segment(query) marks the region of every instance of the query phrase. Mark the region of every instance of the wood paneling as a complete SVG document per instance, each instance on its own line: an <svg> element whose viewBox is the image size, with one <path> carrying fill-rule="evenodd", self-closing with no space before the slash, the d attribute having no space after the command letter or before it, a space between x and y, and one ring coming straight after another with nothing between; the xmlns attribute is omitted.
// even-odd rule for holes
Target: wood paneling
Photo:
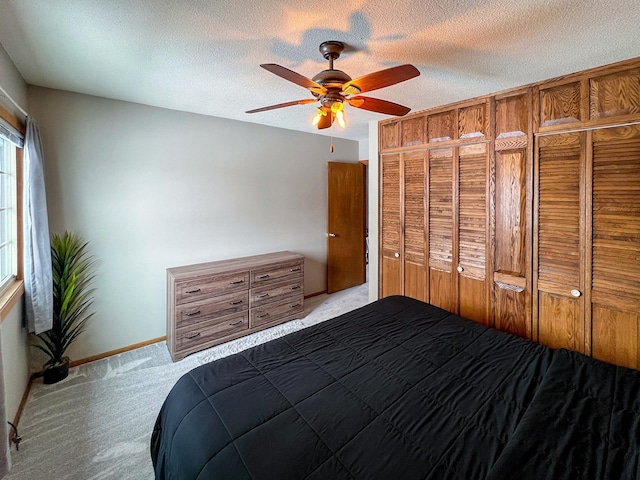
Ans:
<svg viewBox="0 0 640 480"><path fill-rule="evenodd" d="M581 112L581 86L580 82L573 82L561 85L544 89L540 89L540 121L543 126L555 125L576 122L583 120Z"/></svg>
<svg viewBox="0 0 640 480"><path fill-rule="evenodd" d="M428 214L429 228L429 267L451 273L451 268L453 249L453 242L452 238L453 230L453 184L452 180L453 170L453 149L444 149L430 150L428 183L429 201L429 210Z"/></svg>
<svg viewBox="0 0 640 480"><path fill-rule="evenodd" d="M496 272L509 272L515 276L524 277L526 269L526 229L527 225L526 210L526 157L527 153L525 149L520 149L502 152L496 152L496 197L495 201L496 215L495 255L494 259Z"/></svg>
<svg viewBox="0 0 640 480"><path fill-rule="evenodd" d="M427 155L425 151L419 151L402 154L404 177L404 251L403 259L405 266L405 295L422 300L427 300L427 284L425 222L425 201L426 161Z"/></svg>
<svg viewBox="0 0 640 480"><path fill-rule="evenodd" d="M590 83L590 119L596 119L617 116L622 116L636 114L640 113L640 68L627 71L619 72L603 76L591 78Z"/></svg>
<svg viewBox="0 0 640 480"><path fill-rule="evenodd" d="M640 95L640 58L564 76L484 97L448 105L380 123L381 158L395 153L400 166L390 171L400 206L381 208L381 216L395 216L401 220L382 226L381 248L391 255L380 261L393 279L385 292L403 292L419 299L422 291L430 303L509 332L550 345L576 350L618 364L640 369L640 125ZM421 172L409 173L413 169L425 168L425 192L420 191ZM424 204L424 216L417 210L421 200ZM419 157L418 149L426 155L424 164ZM426 247L420 255L421 237ZM426 260L426 276L420 262Z"/></svg>
<svg viewBox="0 0 640 480"><path fill-rule="evenodd" d="M395 148L400 146L399 129L399 121L394 121L386 123L380 125L379 134L379 140L380 150Z"/></svg>
<svg viewBox="0 0 640 480"><path fill-rule="evenodd" d="M458 313L463 316L484 323L489 323L486 272L486 249L488 224L487 209L487 170L488 148L487 144L459 147L458 170L457 228L458 240L457 245L458 253L457 257L458 289Z"/></svg>
<svg viewBox="0 0 640 480"><path fill-rule="evenodd" d="M593 133L592 154L593 161L592 174L592 216L591 220L592 234L592 244L590 249L591 279L592 352L594 357L633 368L640 368L640 339L639 335L640 291L640 126L628 126L597 131Z"/></svg>
<svg viewBox="0 0 640 480"><path fill-rule="evenodd" d="M494 320L496 328L527 338L532 338L531 303L531 240L532 230L531 207L532 200L531 121L530 92L524 92L501 98L496 100L495 157L495 192L493 200L494 210L493 256L494 280L493 290L494 302Z"/></svg>
<svg viewBox="0 0 640 480"><path fill-rule="evenodd" d="M421 145L426 143L426 116L417 116L401 120L402 140L402 147Z"/></svg>
<svg viewBox="0 0 640 480"><path fill-rule="evenodd" d="M584 236L583 207L584 133L568 133L539 138L537 184L537 249L535 253L537 262L537 302L539 341L554 348L562 347L584 352L585 348L583 268Z"/></svg>
<svg viewBox="0 0 640 480"><path fill-rule="evenodd" d="M429 234L428 242L429 272L429 294L430 302L451 311L455 311L455 298L452 281L453 241L453 148L430 150L428 181L429 208L428 212Z"/></svg>
<svg viewBox="0 0 640 480"><path fill-rule="evenodd" d="M463 267L463 275L480 280L484 280L486 276L485 268L486 260L487 201L486 195L487 187L486 180L487 144L483 144L473 147L460 147L458 175L459 186L458 201L458 265Z"/></svg>
<svg viewBox="0 0 640 480"><path fill-rule="evenodd" d="M553 348L565 348L584 353L584 323L583 308L579 299L550 293L541 290L538 295L539 342Z"/></svg>
<svg viewBox="0 0 640 480"><path fill-rule="evenodd" d="M449 272L438 270L434 268L429 268L429 303L451 312L456 312L456 299L453 294L452 283L452 274Z"/></svg>
<svg viewBox="0 0 640 480"><path fill-rule="evenodd" d="M496 131L496 140L521 136L526 136L531 116L527 95L513 95L496 101L496 125L499 126L500 131Z"/></svg>
<svg viewBox="0 0 640 480"><path fill-rule="evenodd" d="M459 128L459 138L469 138L486 137L488 130L488 111L486 103L481 104L459 109L459 118L458 122Z"/></svg>
<svg viewBox="0 0 640 480"><path fill-rule="evenodd" d="M431 143L451 140L455 138L456 124L456 115L454 110L449 111L428 116L428 142Z"/></svg>
<svg viewBox="0 0 640 480"><path fill-rule="evenodd" d="M640 369L640 313L631 311L623 311L612 308L602 307L596 304L592 309L592 353L594 357L604 361L631 368Z"/></svg>
<svg viewBox="0 0 640 480"><path fill-rule="evenodd" d="M381 186L380 197L381 201L380 216L381 233L380 250L381 257L380 290L382 297L403 293L401 259L402 251L401 200L401 175L400 154L381 156L380 171Z"/></svg>

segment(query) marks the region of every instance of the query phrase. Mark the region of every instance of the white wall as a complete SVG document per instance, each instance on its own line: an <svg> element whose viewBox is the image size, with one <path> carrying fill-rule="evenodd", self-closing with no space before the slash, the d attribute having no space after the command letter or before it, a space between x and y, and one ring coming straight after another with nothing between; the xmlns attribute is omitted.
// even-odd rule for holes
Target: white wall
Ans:
<svg viewBox="0 0 640 480"><path fill-rule="evenodd" d="M378 122L372 121L369 124L369 142L368 149L369 153L368 180L368 185L369 189L368 198L369 244L369 301L378 300L379 249L378 241L379 237L379 169L378 140Z"/></svg>
<svg viewBox="0 0 640 480"><path fill-rule="evenodd" d="M27 109L27 89L26 84L22 77L1 44L0 45L0 85L5 92L23 109ZM13 103L0 92L0 104L20 119L24 118L23 114L16 107Z"/></svg>
<svg viewBox="0 0 640 480"><path fill-rule="evenodd" d="M5 384L5 403L7 419L13 422L26 388L30 374L27 343L27 332L22 326L22 301L18 303L3 320L0 329L0 335L2 354L3 377Z"/></svg>
<svg viewBox="0 0 640 480"><path fill-rule="evenodd" d="M21 301L18 304L5 315L0 326L0 339L2 347L2 378L5 389L5 404L7 419L13 421L29 380L27 336L26 332L22 327L22 310ZM27 108L27 88L24 81L1 45L0 46L0 87L23 108ZM0 102L7 109L21 118L15 107L7 99L0 96Z"/></svg>
<svg viewBox="0 0 640 480"><path fill-rule="evenodd" d="M369 141L370 140L366 139L364 140L360 140L359 143L359 160L368 160L369 158Z"/></svg>
<svg viewBox="0 0 640 480"><path fill-rule="evenodd" d="M166 268L175 266L282 250L297 251L305 256L305 294L317 293L326 289L326 161L331 160L357 161L359 152L358 142L334 138L335 152L330 154L328 137L41 88L29 86L29 109L40 127L44 152L51 233L74 230L90 241L90 250L98 259L94 316L87 330L69 352L72 359L79 359L165 335L166 301Z"/></svg>

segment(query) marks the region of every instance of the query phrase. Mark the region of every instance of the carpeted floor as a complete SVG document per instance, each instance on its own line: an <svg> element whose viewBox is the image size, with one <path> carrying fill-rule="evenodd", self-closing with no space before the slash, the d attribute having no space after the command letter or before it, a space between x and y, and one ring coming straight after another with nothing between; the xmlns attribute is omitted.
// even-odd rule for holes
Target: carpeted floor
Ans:
<svg viewBox="0 0 640 480"><path fill-rule="evenodd" d="M88 480L109 479L150 479L154 477L149 452L150 435L158 412L166 396L179 377L195 367L336 316L368 303L368 285L364 284L335 294L313 297L305 301L305 317L233 341L190 356L177 363L172 362L164 342L155 344L71 369L69 377L56 385L43 385L40 379L34 382L18 429L23 439L18 452L12 451L12 468L5 480L68 479Z"/></svg>

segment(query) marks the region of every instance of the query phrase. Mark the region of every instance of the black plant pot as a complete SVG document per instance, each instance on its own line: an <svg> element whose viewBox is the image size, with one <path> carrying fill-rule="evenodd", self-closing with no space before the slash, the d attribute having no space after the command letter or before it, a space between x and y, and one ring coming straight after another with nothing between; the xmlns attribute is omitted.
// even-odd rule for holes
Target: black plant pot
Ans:
<svg viewBox="0 0 640 480"><path fill-rule="evenodd" d="M53 384L58 382L64 379L68 376L69 370L69 358L64 358L62 363L49 367L45 368L43 376L43 384Z"/></svg>

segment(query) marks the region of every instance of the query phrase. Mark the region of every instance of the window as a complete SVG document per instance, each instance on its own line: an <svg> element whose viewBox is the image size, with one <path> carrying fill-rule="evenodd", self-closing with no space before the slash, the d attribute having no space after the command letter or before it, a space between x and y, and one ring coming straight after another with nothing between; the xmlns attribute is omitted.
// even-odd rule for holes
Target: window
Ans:
<svg viewBox="0 0 640 480"><path fill-rule="evenodd" d="M18 239L17 218L18 214L17 201L16 160L16 146L4 137L0 135L0 292L17 277L18 269Z"/></svg>

